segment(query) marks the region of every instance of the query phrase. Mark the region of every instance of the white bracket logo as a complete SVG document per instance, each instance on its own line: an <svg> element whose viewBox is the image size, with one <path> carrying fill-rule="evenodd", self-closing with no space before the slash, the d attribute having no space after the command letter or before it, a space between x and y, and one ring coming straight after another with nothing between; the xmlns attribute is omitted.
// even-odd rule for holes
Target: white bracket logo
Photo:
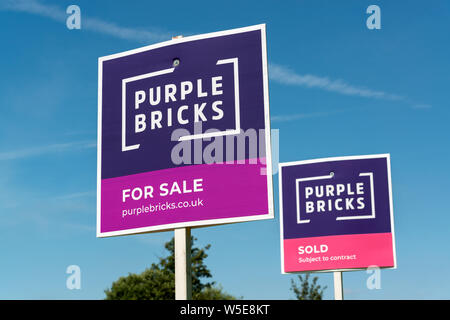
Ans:
<svg viewBox="0 0 450 320"><path fill-rule="evenodd" d="M239 76L238 57L233 58L218 60L216 65L233 64L234 84L235 119L235 128L222 131L217 131L183 136L179 137L178 141L182 141L198 139L209 138L219 136L240 134L240 114L239 91ZM126 145L126 88L128 83L157 76L168 74L173 72L176 68L170 68L127 78L122 80L122 152L139 149L140 144L130 145Z"/></svg>
<svg viewBox="0 0 450 320"><path fill-rule="evenodd" d="M342 216L336 218L337 221L344 220L368 219L375 219L375 200L374 193L373 172L368 172L366 173L360 173L359 176L368 176L370 180L371 204L371 213L366 215L350 216ZM326 179L330 179L335 175L331 174L329 175L312 177L302 178L296 179L296 197L297 219L297 224L311 223L309 219L302 219L301 214L301 206L299 193L300 189L300 182L301 182Z"/></svg>

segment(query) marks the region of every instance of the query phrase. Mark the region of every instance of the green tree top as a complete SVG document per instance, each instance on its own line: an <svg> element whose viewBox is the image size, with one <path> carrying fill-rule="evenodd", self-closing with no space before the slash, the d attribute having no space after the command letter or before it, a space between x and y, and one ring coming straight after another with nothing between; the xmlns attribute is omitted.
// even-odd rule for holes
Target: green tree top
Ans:
<svg viewBox="0 0 450 320"><path fill-rule="evenodd" d="M106 300L170 300L175 299L175 270L174 247L174 238L165 244L165 249L169 252L168 256L159 259L159 263L154 263L141 274L137 274L131 273L127 276L121 277L113 283L110 289L105 290ZM212 278L212 274L204 263L204 261L209 255L205 252L211 248L209 244L203 248L194 247L194 243L197 239L191 236L191 258L192 280L192 293L193 299L200 300L228 300L237 298L224 292L220 286L216 286L215 281L207 282L201 280Z"/></svg>
<svg viewBox="0 0 450 320"><path fill-rule="evenodd" d="M298 275L298 279L300 283L300 286L297 286L296 282L291 278L291 290L295 293L296 299L301 300L322 300L323 292L327 287L322 288L321 286L317 284L318 277L314 277L310 283L309 276L310 278L310 273L306 273L306 274L303 278L302 275Z"/></svg>

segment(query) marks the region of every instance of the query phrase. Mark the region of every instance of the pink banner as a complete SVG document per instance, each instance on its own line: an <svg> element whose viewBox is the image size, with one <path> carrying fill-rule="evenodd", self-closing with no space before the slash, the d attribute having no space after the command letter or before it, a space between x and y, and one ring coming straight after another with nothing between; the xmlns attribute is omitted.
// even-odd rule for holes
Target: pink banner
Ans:
<svg viewBox="0 0 450 320"><path fill-rule="evenodd" d="M193 165L101 180L101 233L139 228L166 225L196 221L236 218L250 216L268 216L267 189L267 177L264 173L266 168L265 159L257 159L247 160L245 164L227 164Z"/></svg>
<svg viewBox="0 0 450 320"><path fill-rule="evenodd" d="M370 266L387 267L394 267L394 258L392 237L392 233L374 233L370 234L362 234L314 237L284 240L284 272L296 272L320 270L350 269L359 268L366 268Z"/></svg>

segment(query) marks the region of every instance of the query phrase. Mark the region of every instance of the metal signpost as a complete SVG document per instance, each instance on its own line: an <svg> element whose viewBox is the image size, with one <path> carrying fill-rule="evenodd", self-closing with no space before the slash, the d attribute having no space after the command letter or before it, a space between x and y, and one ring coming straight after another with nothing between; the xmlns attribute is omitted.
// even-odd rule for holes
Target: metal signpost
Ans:
<svg viewBox="0 0 450 320"><path fill-rule="evenodd" d="M334 271L335 299L343 300L342 271L359 270L374 266L381 268L396 268L396 261L393 216L392 194L389 154L343 157L283 163L279 163L280 213L280 233L282 273Z"/></svg>
<svg viewBox="0 0 450 320"><path fill-rule="evenodd" d="M243 28L187 37L177 37L169 41L99 58L98 107L97 233L97 237L105 237L159 231L175 230L176 282L176 299L190 298L190 253L190 228L195 227L273 218L272 175L265 24Z"/></svg>

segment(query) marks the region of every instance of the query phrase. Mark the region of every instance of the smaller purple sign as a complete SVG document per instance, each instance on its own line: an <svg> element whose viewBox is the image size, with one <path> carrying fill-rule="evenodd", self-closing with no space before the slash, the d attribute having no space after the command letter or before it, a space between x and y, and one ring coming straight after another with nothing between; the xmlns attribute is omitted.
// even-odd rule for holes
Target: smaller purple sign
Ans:
<svg viewBox="0 0 450 320"><path fill-rule="evenodd" d="M371 266L386 267L396 267L395 244L394 236L390 170L390 156L386 154L379 155L330 158L284 163L279 164L280 195L282 273L293 272L359 269Z"/></svg>

